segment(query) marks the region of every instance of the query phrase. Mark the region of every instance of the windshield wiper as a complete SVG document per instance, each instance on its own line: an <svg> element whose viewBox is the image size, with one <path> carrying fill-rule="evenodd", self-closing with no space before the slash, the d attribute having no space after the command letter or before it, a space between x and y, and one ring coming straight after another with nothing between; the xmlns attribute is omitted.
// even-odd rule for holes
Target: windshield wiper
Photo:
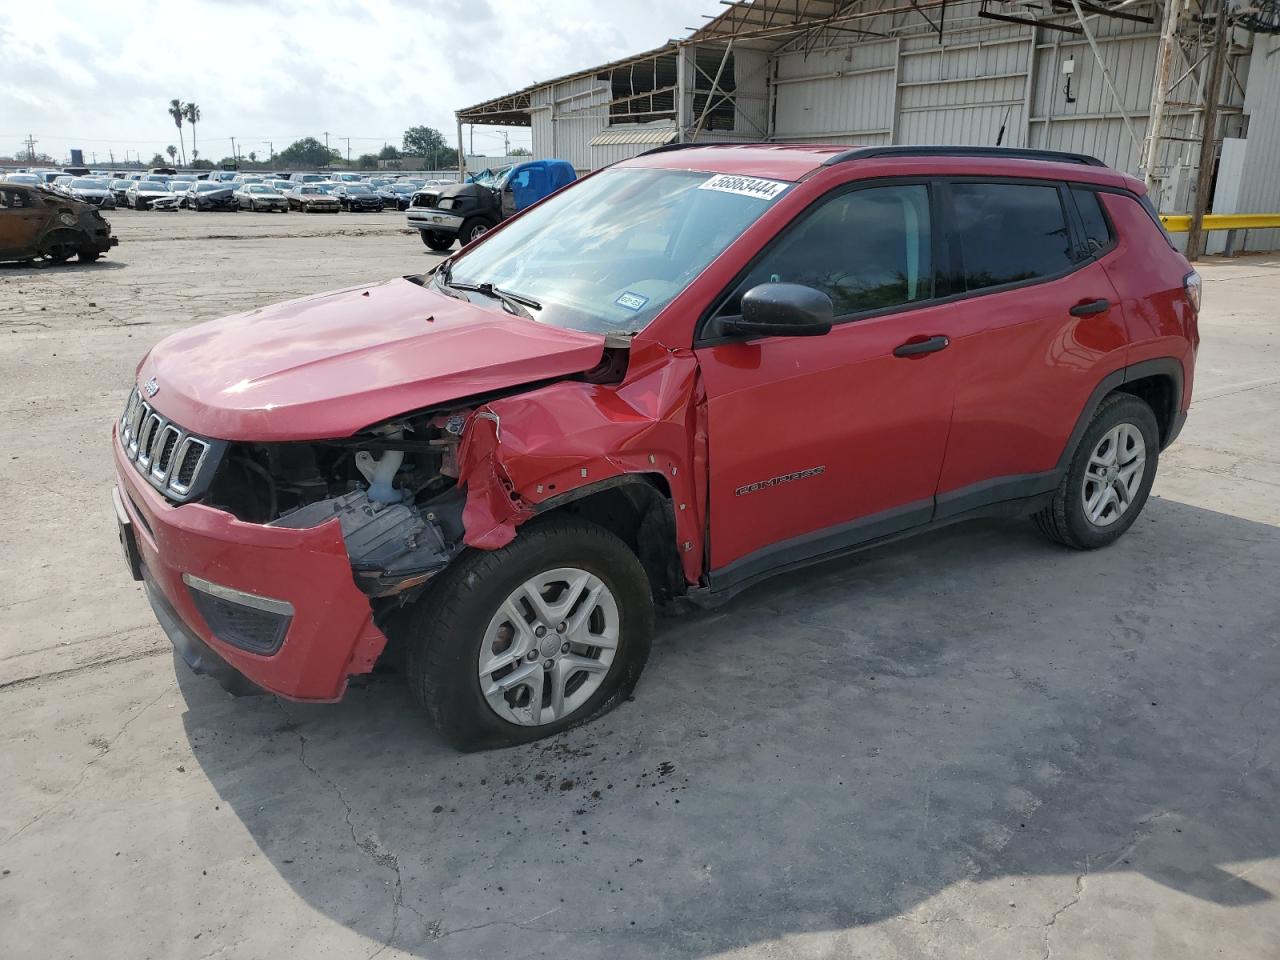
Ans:
<svg viewBox="0 0 1280 960"><path fill-rule="evenodd" d="M476 292L501 302L512 312L530 319L534 319L524 307L541 310L543 305L534 298L502 289L487 282L476 284L452 281L452 263L451 258L440 265L436 275L444 287L457 291Z"/></svg>
<svg viewBox="0 0 1280 960"><path fill-rule="evenodd" d="M448 288L459 291L476 292L499 301L511 312L529 319L534 319L525 306L541 310L542 304L534 299L520 295L510 293L494 286L490 283L473 284L462 282L454 282L444 279L444 283Z"/></svg>

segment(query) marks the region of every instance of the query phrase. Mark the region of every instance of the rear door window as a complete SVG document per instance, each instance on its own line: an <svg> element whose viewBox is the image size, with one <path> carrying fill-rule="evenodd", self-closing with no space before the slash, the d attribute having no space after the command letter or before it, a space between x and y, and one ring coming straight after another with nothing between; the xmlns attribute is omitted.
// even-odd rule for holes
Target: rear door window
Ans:
<svg viewBox="0 0 1280 960"><path fill-rule="evenodd" d="M949 187L963 266L964 289L970 291L1053 276L1073 268L1072 240L1057 185L956 182Z"/></svg>

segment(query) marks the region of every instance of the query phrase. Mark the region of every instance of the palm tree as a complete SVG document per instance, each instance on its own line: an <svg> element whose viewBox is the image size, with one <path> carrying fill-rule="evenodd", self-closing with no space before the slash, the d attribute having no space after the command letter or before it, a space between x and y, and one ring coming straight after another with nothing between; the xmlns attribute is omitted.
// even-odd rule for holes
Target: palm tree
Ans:
<svg viewBox="0 0 1280 960"><path fill-rule="evenodd" d="M248 157L251 163L256 163L257 161L256 151L249 151Z"/></svg>
<svg viewBox="0 0 1280 960"><path fill-rule="evenodd" d="M193 164L197 157L196 142L196 125L201 119L200 107L191 101L183 106L183 115L191 127L193 148L191 156Z"/></svg>
<svg viewBox="0 0 1280 960"><path fill-rule="evenodd" d="M182 128L184 115L184 106L179 99L171 99L169 107L167 111L174 121L175 125L178 129L180 137L180 144L182 145L183 161L185 166L185 144L183 140Z"/></svg>
<svg viewBox="0 0 1280 960"><path fill-rule="evenodd" d="M178 148L173 145L169 145L165 152L169 155L171 163L173 162L178 152Z"/></svg>

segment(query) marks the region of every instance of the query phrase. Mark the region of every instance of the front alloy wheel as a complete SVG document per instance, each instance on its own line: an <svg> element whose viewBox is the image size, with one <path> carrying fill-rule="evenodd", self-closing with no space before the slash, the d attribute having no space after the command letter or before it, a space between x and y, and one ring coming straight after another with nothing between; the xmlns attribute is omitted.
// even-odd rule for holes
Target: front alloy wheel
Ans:
<svg viewBox="0 0 1280 960"><path fill-rule="evenodd" d="M513 590L491 620L480 648L478 667L480 686L491 709L501 718L514 724L537 726L560 719L576 710L599 688L612 663L619 639L619 615L616 601L604 582L589 572L567 566L533 576Z"/></svg>
<svg viewBox="0 0 1280 960"><path fill-rule="evenodd" d="M409 609L393 635L407 646L407 675L412 693L429 711L439 731L457 747L469 750L526 742L555 734L609 711L631 693L647 659L653 627L652 591L645 570L632 550L610 530L578 520L548 517L525 525L511 544L497 550L466 550L439 575Z"/></svg>

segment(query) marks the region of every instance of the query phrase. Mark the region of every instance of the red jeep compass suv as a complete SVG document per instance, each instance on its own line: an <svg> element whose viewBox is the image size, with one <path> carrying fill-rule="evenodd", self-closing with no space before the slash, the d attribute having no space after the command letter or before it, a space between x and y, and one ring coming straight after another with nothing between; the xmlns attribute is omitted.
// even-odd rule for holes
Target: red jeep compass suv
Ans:
<svg viewBox="0 0 1280 960"><path fill-rule="evenodd" d="M145 356L115 435L115 505L127 558L171 639L191 665L235 688L332 701L392 643L404 647L409 683L447 737L464 748L536 739L611 708L634 687L649 651L655 601L722 597L771 574L978 515L1029 514L1052 540L1081 550L1110 544L1132 524L1149 494L1160 452L1180 432L1191 397L1201 281L1168 242L1139 183L1086 156L1010 149L756 145L664 147L590 175L518 215L423 276L405 277L249 311L172 335Z"/></svg>

